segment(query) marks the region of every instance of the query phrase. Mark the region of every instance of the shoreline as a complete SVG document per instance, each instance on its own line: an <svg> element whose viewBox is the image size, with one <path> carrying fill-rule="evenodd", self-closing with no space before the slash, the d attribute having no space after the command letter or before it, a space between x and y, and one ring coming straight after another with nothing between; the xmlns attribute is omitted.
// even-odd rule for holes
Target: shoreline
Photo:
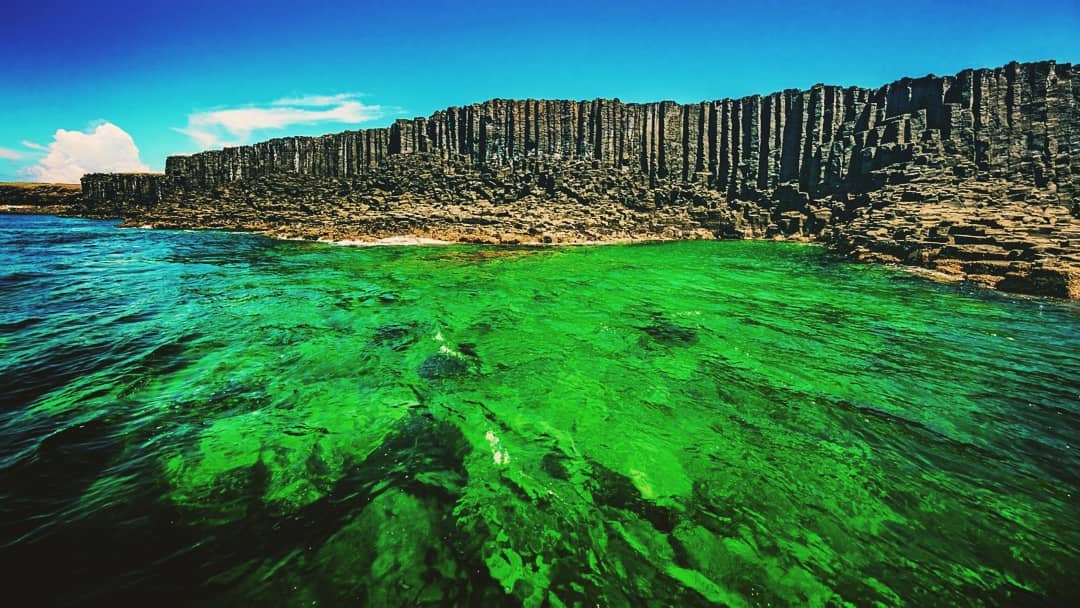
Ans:
<svg viewBox="0 0 1080 608"><path fill-rule="evenodd" d="M52 215L60 217L64 217L65 212L70 211L71 207L64 205L28 205L24 204L18 205L9 205L5 204L0 206L0 214L5 215Z"/></svg>
<svg viewBox="0 0 1080 608"><path fill-rule="evenodd" d="M532 242L506 243L476 243L444 240L408 235L390 236L372 240L350 239L337 240L294 237L282 237L267 233L256 233L277 240L317 243L347 247L436 247L462 245L486 246L498 248L507 247L548 248L623 245L643 245L708 240L720 242L775 242L792 243L825 250L838 256L848 263L891 268L930 282L957 286L967 283L981 291L991 292L1012 298L1073 302L1073 299L1011 292L995 288L992 284L967 275L950 273L946 271L890 261L862 259L854 255L846 255L827 244L817 240L775 238L729 239L683 239L659 238L566 241L556 243Z"/></svg>
<svg viewBox="0 0 1080 608"><path fill-rule="evenodd" d="M824 248L850 262L862 264L888 266L929 281L946 284L968 283L980 289L995 292L1011 297L1046 299L1070 302L1080 298L1028 293L999 288L987 277L965 273L950 265L939 268L930 268L913 264L907 264L897 258L868 251L843 251L834 244L807 237L789 237L725 239L699 233L680 237L652 234L604 239L587 238L580 239L561 233L557 239L546 236L536 239L521 238L527 235L515 235L509 240L501 240L495 236L452 232L422 231L417 234L385 234L369 235L351 234L342 238L301 234L272 228L253 229L222 226L197 227L129 223L120 217L92 217L70 214L71 207L27 206L2 205L0 215L49 215L66 218L112 220L119 222L118 227L126 229L199 231L204 230L215 230L233 233L255 234L276 240L316 243L346 247L437 247L457 245L479 245L495 247L560 247L646 244L701 240L775 242L790 242Z"/></svg>
<svg viewBox="0 0 1080 608"><path fill-rule="evenodd" d="M353 239L336 240L278 236L268 232L251 231L258 234L277 240L317 243L347 247L438 247L460 245L476 245L500 248L506 247L548 248L623 245L639 245L708 240L720 242L776 242L793 243L825 250L838 256L847 262L862 265L888 267L930 282L958 286L966 283L981 291L991 292L1005 297L1029 300L1050 300L1062 302L1076 302L1076 298L1064 298L1051 295L1029 294L998 289L991 283L974 276L886 260L865 259L853 253L846 254L827 243L818 240L783 238L715 239L659 238L561 241L552 244L539 241L507 243L482 243L453 241L408 235L389 236L371 240Z"/></svg>
<svg viewBox="0 0 1080 608"><path fill-rule="evenodd" d="M903 263L897 260L861 255L857 252L845 253L830 243L808 238L759 238L737 239L703 238L677 238L658 235L604 239L576 239L552 241L526 240L501 241L460 234L457 240L430 236L436 232L428 231L421 234L351 235L346 238L334 238L283 233L273 229L247 229L232 227L209 227L167 226L148 224L126 224L122 218L89 218L84 216L68 215L39 208L24 212L11 212L0 206L0 215L50 215L67 218L113 220L120 222L117 228L145 230L176 230L191 231L216 230L239 234L254 234L276 240L314 243L346 247L441 247L459 245L475 245L495 247L534 247L538 248L649 244L702 240L734 242L742 241L795 243L825 249L851 263L886 266L935 283L958 285L966 282L981 290L1024 299L1046 299L1069 302L1076 299L1002 290L977 276Z"/></svg>

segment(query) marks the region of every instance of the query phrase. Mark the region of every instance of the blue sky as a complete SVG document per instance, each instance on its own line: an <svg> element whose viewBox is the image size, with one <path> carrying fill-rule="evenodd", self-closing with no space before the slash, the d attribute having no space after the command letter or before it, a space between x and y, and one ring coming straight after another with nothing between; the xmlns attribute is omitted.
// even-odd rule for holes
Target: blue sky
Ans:
<svg viewBox="0 0 1080 608"><path fill-rule="evenodd" d="M389 124L396 118L429 114L438 109L497 97L699 101L807 87L815 83L878 86L903 76L951 74L967 67L997 67L1011 60L1080 62L1080 4L1077 0L855 2L701 2L481 1L424 2L408 0L375 3L239 1L145 2L16 0L0 8L0 180L57 179L68 182L82 170L162 170L167 155L294 134L315 134Z"/></svg>

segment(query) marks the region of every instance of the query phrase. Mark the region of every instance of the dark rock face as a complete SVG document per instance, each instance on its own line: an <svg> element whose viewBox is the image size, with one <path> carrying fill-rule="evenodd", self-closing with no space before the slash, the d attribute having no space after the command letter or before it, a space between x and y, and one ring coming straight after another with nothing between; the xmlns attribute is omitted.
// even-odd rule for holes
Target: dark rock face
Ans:
<svg viewBox="0 0 1080 608"><path fill-rule="evenodd" d="M91 174L83 177L82 182L83 199L85 204L82 211L88 215L107 217L128 217L147 210L147 208L176 194L172 181L161 174L151 174L130 173L126 174Z"/></svg>
<svg viewBox="0 0 1080 608"><path fill-rule="evenodd" d="M919 264L1015 291L1080 298L1080 66L1043 62L900 80L876 90L817 85L811 89L685 105L669 102L498 100L441 111L427 118L397 121L392 127L314 137L281 138L243 147L168 158L165 176L89 175L83 178L84 203L80 214L121 216L134 225L241 228L305 238L373 238L406 234L479 242L570 242L648 238L797 238L825 240L860 258Z"/></svg>

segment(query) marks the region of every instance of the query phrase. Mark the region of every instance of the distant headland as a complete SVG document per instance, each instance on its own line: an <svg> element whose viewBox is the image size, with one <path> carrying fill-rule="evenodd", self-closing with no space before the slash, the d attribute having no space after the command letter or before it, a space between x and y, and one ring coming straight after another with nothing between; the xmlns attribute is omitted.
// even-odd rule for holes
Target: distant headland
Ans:
<svg viewBox="0 0 1080 608"><path fill-rule="evenodd" d="M495 99L377 128L313 137L285 137L246 146L168 158L165 174L90 174L82 178L82 196L66 210L69 215L122 218L127 226L250 229L290 239L373 240L401 236L493 244L559 243L710 238L819 240L859 259L918 265L1010 292L1080 298L1080 66L1048 61L962 71L954 76L905 78L876 89L819 85L800 90L698 103Z"/></svg>
<svg viewBox="0 0 1080 608"><path fill-rule="evenodd" d="M78 184L61 184L14 182L0 183L0 213L17 214L66 214L79 207L82 199L81 188Z"/></svg>

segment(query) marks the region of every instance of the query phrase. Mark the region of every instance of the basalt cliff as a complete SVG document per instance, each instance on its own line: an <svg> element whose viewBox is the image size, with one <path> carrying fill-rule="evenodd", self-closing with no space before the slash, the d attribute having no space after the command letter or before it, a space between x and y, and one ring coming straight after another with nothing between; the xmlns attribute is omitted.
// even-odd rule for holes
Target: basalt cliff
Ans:
<svg viewBox="0 0 1080 608"><path fill-rule="evenodd" d="M285 237L366 240L405 235L484 243L546 243L689 238L791 238L822 241L858 258L923 266L1009 291L1080 298L1080 65L1044 62L963 71L954 76L905 78L876 89L819 85L765 95L690 104L670 102L491 100L377 128L313 137L285 137L247 146L168 158L164 175L91 174L84 177L78 215L123 218L128 225L258 230Z"/></svg>

